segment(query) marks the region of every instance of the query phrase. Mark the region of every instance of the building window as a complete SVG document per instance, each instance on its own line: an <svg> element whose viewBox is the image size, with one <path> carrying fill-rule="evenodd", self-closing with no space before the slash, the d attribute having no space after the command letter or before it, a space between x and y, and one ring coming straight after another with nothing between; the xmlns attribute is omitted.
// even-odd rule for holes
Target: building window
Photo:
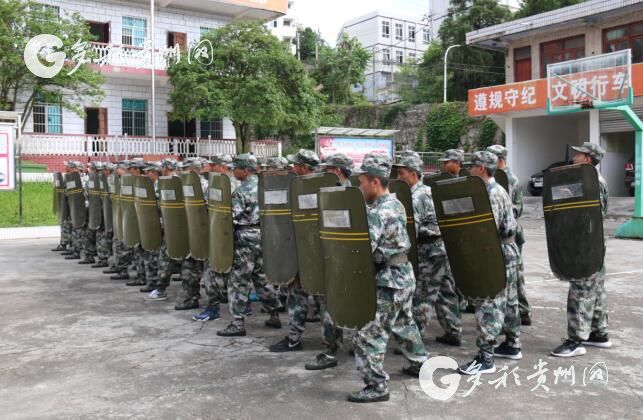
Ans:
<svg viewBox="0 0 643 420"><path fill-rule="evenodd" d="M209 27L200 27L200 33L201 37L202 35L211 31L213 31L213 28Z"/></svg>
<svg viewBox="0 0 643 420"><path fill-rule="evenodd" d="M532 76L531 63L531 46L525 46L527 47L517 48L513 50L514 60L514 82L520 82L524 81L531 80Z"/></svg>
<svg viewBox="0 0 643 420"><path fill-rule="evenodd" d="M33 108L33 133L62 133L62 108L60 104L53 104L41 102L35 102Z"/></svg>
<svg viewBox="0 0 643 420"><path fill-rule="evenodd" d="M276 28L278 27L278 21L276 20L274 21L273 22L273 27Z"/></svg>
<svg viewBox="0 0 643 420"><path fill-rule="evenodd" d="M125 45L139 46L143 46L146 36L146 19L127 17L122 17L122 44Z"/></svg>
<svg viewBox="0 0 643 420"><path fill-rule="evenodd" d="M110 42L110 24L108 23L95 22L87 21L86 23L90 29L90 33L95 37L94 42L104 43L106 44Z"/></svg>
<svg viewBox="0 0 643 420"><path fill-rule="evenodd" d="M409 26L408 29L408 41L411 42L415 42L416 38L416 33L415 26Z"/></svg>
<svg viewBox="0 0 643 420"><path fill-rule="evenodd" d="M200 137L202 138L223 139L223 119L219 118L200 122Z"/></svg>
<svg viewBox="0 0 643 420"><path fill-rule="evenodd" d="M401 64L403 64L404 60L404 52L402 51L396 51L396 63Z"/></svg>
<svg viewBox="0 0 643 420"><path fill-rule="evenodd" d="M430 30L429 28L423 28L423 42L426 43L430 43L431 39L431 35Z"/></svg>
<svg viewBox="0 0 643 420"><path fill-rule="evenodd" d="M410 53L408 54L409 60L409 61L414 62L416 61L416 53Z"/></svg>
<svg viewBox="0 0 643 420"><path fill-rule="evenodd" d="M382 52L382 60L384 64L389 64L391 61L391 57L390 50L388 49L383 49Z"/></svg>
<svg viewBox="0 0 643 420"><path fill-rule="evenodd" d="M290 27L292 23L292 21L288 19L284 19L283 22L283 26L286 27Z"/></svg>
<svg viewBox="0 0 643 420"><path fill-rule="evenodd" d="M386 21L382 21L382 38L390 38L390 22Z"/></svg>
<svg viewBox="0 0 643 420"><path fill-rule="evenodd" d="M395 39L399 41L402 41L403 39L403 25L400 23L396 23L395 26Z"/></svg>
<svg viewBox="0 0 643 420"><path fill-rule="evenodd" d="M541 77L546 77L547 73L547 65L560 62L581 58L585 57L585 39L584 35L574 37L540 44L541 46Z"/></svg>
<svg viewBox="0 0 643 420"><path fill-rule="evenodd" d="M122 133L135 136L146 136L147 105L147 100L126 99L122 99Z"/></svg>
<svg viewBox="0 0 643 420"><path fill-rule="evenodd" d="M622 26L608 29L603 32L603 51L606 53L627 49L631 49L632 59L632 63L638 63L643 62L643 22L637 22Z"/></svg>

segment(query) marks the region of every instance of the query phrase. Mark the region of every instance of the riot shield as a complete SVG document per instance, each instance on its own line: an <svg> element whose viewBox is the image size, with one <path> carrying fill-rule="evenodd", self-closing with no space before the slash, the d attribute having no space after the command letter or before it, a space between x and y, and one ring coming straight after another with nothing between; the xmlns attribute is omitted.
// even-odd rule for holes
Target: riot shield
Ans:
<svg viewBox="0 0 643 420"><path fill-rule="evenodd" d="M605 251L599 181L596 169L589 165L571 165L551 169L544 174L543 203L549 260L552 271L561 277L567 279L577 279L591 276L602 269L605 255Z"/></svg>
<svg viewBox="0 0 643 420"><path fill-rule="evenodd" d="M259 174L258 188L261 232L261 241L263 253L264 269L268 281L273 284L285 284L297 275L297 263L295 238L291 214L290 185L292 180L297 175L286 171L267 171Z"/></svg>
<svg viewBox="0 0 643 420"><path fill-rule="evenodd" d="M428 186L433 187L436 183L440 181L454 178L454 176L447 172L440 172L436 173L423 175L423 183Z"/></svg>
<svg viewBox="0 0 643 420"><path fill-rule="evenodd" d="M65 191L69 205L72 222L74 228L82 228L87 220L87 210L85 206L85 195L81 180L80 173L65 173Z"/></svg>
<svg viewBox="0 0 643 420"><path fill-rule="evenodd" d="M173 259L177 260L185 258L190 253L189 244L189 238L187 217L186 213L181 180L178 176L166 176L158 178L158 186L160 194L160 207L163 220L164 236L164 240L168 256Z"/></svg>
<svg viewBox="0 0 643 420"><path fill-rule="evenodd" d="M201 261L207 259L209 243L208 236L208 219L207 204L205 200L200 180L200 176L195 172L181 173L182 186L188 224L190 251L191 257Z"/></svg>
<svg viewBox="0 0 643 420"><path fill-rule="evenodd" d="M327 308L334 322L340 327L360 329L375 318L376 306L376 288L374 278L374 267L364 198L360 190L354 187L332 187L321 189L319 193L320 229L324 271L323 276Z"/></svg>
<svg viewBox="0 0 643 420"><path fill-rule="evenodd" d="M104 227L105 231L109 232L113 232L113 224L112 201L111 195L113 194L115 189L114 180L115 175L111 175L107 176L103 174L101 176L101 187L102 185L101 197L103 208L103 219Z"/></svg>
<svg viewBox="0 0 643 420"><path fill-rule="evenodd" d="M225 273L229 272L232 266L234 255L234 250L233 225L231 203L231 186L230 179L226 174L211 173L209 181L208 205L209 219L209 263L213 270L219 273Z"/></svg>
<svg viewBox="0 0 643 420"><path fill-rule="evenodd" d="M339 180L336 174L324 173L296 177L291 181L290 190L293 224L295 236L298 270L302 286L305 291L312 294L324 294L324 266L322 258L319 230L318 192L320 188L337 186Z"/></svg>
<svg viewBox="0 0 643 420"><path fill-rule="evenodd" d="M439 225L457 287L467 298L492 298L505 288L506 282L505 265L500 240L485 184L480 177L460 177L452 179L439 181L431 188Z"/></svg>
<svg viewBox="0 0 643 420"><path fill-rule="evenodd" d="M408 254L408 260L412 263L416 279L419 274L418 269L417 238L411 189L406 182L399 180L391 179L389 182L389 191L396 195L397 199L404 205L406 212L406 221L407 230L411 243L411 247Z"/></svg>
<svg viewBox="0 0 643 420"><path fill-rule="evenodd" d="M61 188L60 182L59 178L60 172L54 172L53 175L54 184L53 185L53 193L52 212L56 215L58 215L60 209L59 208L59 198L58 193Z"/></svg>
<svg viewBox="0 0 643 420"><path fill-rule="evenodd" d="M507 174L504 170L498 168L495 172L494 177L497 183L503 187L507 193L510 193L509 188L509 182Z"/></svg>
<svg viewBox="0 0 643 420"><path fill-rule="evenodd" d="M123 243L128 247L135 247L139 245L140 241L139 227L134 204L134 177L130 174L125 174L121 176L121 179L119 202L122 214L122 221Z"/></svg>
<svg viewBox="0 0 643 420"><path fill-rule="evenodd" d="M88 188L89 216L88 225L89 229L96 230L101 228L103 219L103 208L101 198L101 187L100 178L98 173L89 173Z"/></svg>
<svg viewBox="0 0 643 420"><path fill-rule="evenodd" d="M62 173L59 172L54 175L56 189L55 193L57 197L56 199L57 207L58 207L56 212L58 216L59 223L62 224L70 216L70 212L67 197L65 193L65 188L64 177Z"/></svg>
<svg viewBox="0 0 643 420"><path fill-rule="evenodd" d="M137 176L134 180L134 201L139 229L141 247L147 251L157 251L160 247L163 241L159 211L155 193L153 180L145 176Z"/></svg>
<svg viewBox="0 0 643 420"><path fill-rule="evenodd" d="M121 185L121 176L117 175L114 175L114 192L111 196L112 202L113 228L114 228L114 238L122 241L123 239L122 207L120 199L121 191L120 193Z"/></svg>
<svg viewBox="0 0 643 420"><path fill-rule="evenodd" d="M352 186L357 187L359 187L360 183L359 180L359 174L354 174L356 173L352 174L351 175L349 178Z"/></svg>

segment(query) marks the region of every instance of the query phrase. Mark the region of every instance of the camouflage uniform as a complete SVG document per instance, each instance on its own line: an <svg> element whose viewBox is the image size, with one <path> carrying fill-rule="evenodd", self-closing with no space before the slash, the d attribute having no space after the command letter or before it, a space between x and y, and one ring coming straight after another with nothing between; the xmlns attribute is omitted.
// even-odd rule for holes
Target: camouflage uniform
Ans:
<svg viewBox="0 0 643 420"><path fill-rule="evenodd" d="M62 221L61 228L61 240L60 244L65 247L69 249L73 246L73 237L72 239L73 228L71 218L69 215L67 218Z"/></svg>
<svg viewBox="0 0 643 420"><path fill-rule="evenodd" d="M280 306L274 287L267 283L263 267L263 259L261 245L261 232L259 226L258 177L252 174L245 179L232 195L232 215L234 226L234 256L231 270L228 275L227 282L229 305L230 312L233 317L233 325L239 328L243 328L247 303L251 284L255 288L266 312L272 314L276 312ZM256 160L253 155L243 154L235 157L235 164L242 168L256 168Z"/></svg>
<svg viewBox="0 0 643 420"><path fill-rule="evenodd" d="M384 370L383 362L389 336L393 334L395 340L406 358L417 365L427 360L427 351L422 341L421 335L412 315L412 299L415 288L415 279L411 263L405 258L411 245L406 228L406 213L402 204L389 193L377 198L368 210L369 233L374 261L376 265L375 278L377 289L377 302L375 319L359 330L355 339L355 357L358 368L365 383L383 392L387 389L389 377ZM377 158L366 158L362 165L362 170L374 175L387 177L390 173L390 164L382 163L383 159Z"/></svg>
<svg viewBox="0 0 643 420"><path fill-rule="evenodd" d="M93 262L96 255L96 231L89 228L88 223L89 218L87 215L86 221L79 233L80 241L80 245L84 252L84 259L89 260ZM89 178L87 174L83 174L81 177L85 198L85 206L87 214L89 213Z"/></svg>

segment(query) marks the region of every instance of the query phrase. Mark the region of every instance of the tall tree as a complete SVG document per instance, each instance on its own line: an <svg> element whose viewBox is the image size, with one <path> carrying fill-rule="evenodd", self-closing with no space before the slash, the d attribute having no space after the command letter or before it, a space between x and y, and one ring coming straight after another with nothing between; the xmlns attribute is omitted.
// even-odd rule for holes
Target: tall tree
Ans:
<svg viewBox="0 0 643 420"><path fill-rule="evenodd" d="M91 59L92 55L86 43L94 39L80 14L66 15L61 9L60 16L53 9L34 2L25 2L18 0L0 0L0 80L0 110L16 110L23 114L23 129L32 111L34 103L40 101L51 103L59 103L63 107L83 116L85 102L99 102L104 95L101 88L104 78L85 63L81 63L77 54L82 48L86 51L85 59ZM43 78L35 76L26 66L24 60L25 47L30 39L40 34L49 34L57 36L64 45L59 49L40 51L41 62L45 67L53 64L42 59L44 52L64 52L67 59L65 66L58 74L51 78Z"/></svg>
<svg viewBox="0 0 643 420"><path fill-rule="evenodd" d="M516 12L515 18L521 18L530 16L564 7L584 2L585 0L522 0L520 9Z"/></svg>
<svg viewBox="0 0 643 420"><path fill-rule="evenodd" d="M237 139L237 149L239 153L249 151L251 138L258 131L264 132L281 130L308 131L316 125L319 117L319 109L323 101L301 64L279 40L260 24L252 22L234 22L202 35L212 43L212 60L191 61L181 60L170 65L168 72L173 89L168 97L173 109L172 116L179 119L208 119L226 117L232 121Z"/></svg>
<svg viewBox="0 0 643 420"><path fill-rule="evenodd" d="M321 86L321 92L325 94L330 104L353 104L361 94L354 93L352 89L364 82L364 74L371 55L356 38L351 38L344 32L334 48L324 45L321 49L318 62L313 76Z"/></svg>
<svg viewBox="0 0 643 420"><path fill-rule="evenodd" d="M315 58L318 41L318 37L316 32L309 27L307 27L303 30L298 30L299 38L299 43L300 57L302 61L309 61Z"/></svg>

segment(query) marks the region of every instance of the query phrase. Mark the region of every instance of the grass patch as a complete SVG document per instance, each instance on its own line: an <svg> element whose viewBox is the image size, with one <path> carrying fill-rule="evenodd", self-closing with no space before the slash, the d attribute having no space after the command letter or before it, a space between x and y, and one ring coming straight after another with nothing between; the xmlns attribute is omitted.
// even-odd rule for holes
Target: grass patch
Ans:
<svg viewBox="0 0 643 420"><path fill-rule="evenodd" d="M57 225L58 221L56 215L52 212L53 194L53 183L40 182L36 183L23 183L23 222L21 226L19 223L19 197L18 190L12 191L4 191L0 192L0 228L5 227L34 226L44 226Z"/></svg>

